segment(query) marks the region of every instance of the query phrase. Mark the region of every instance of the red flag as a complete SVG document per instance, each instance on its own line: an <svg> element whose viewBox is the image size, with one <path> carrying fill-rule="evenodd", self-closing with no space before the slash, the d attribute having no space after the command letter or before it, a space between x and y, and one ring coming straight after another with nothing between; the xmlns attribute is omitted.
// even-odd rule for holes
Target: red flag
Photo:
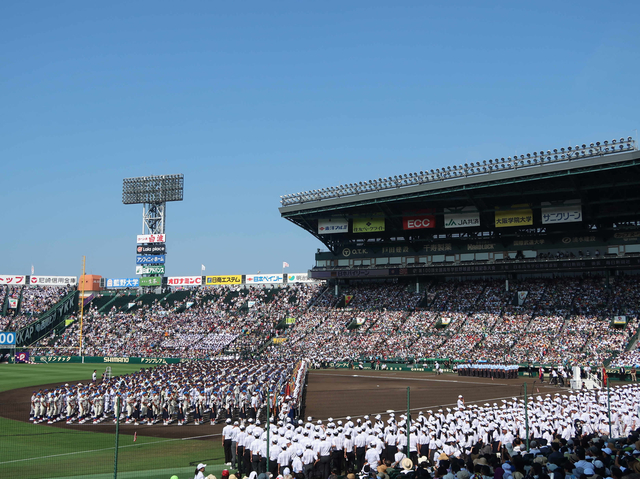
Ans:
<svg viewBox="0 0 640 479"><path fill-rule="evenodd" d="M137 432L138 431L134 432L134 435L133 442L136 442L137 438Z"/></svg>

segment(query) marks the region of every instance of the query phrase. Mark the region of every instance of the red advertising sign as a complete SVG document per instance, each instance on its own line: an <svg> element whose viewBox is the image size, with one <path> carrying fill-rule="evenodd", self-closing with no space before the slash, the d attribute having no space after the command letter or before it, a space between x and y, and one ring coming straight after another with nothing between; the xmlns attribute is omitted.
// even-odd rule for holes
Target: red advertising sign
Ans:
<svg viewBox="0 0 640 479"><path fill-rule="evenodd" d="M26 283L25 279L27 278L24 276L4 275L0 275L0 285L4 284L11 285L22 285Z"/></svg>
<svg viewBox="0 0 640 479"><path fill-rule="evenodd" d="M431 228L435 228L436 223L435 214L435 209L425 209L409 212L405 212L403 215L403 230L409 230Z"/></svg>
<svg viewBox="0 0 640 479"><path fill-rule="evenodd" d="M166 241L166 235L162 234L153 234L149 235L137 235L137 244L159 243L165 243Z"/></svg>
<svg viewBox="0 0 640 479"><path fill-rule="evenodd" d="M167 284L171 286L198 286L202 284L202 276L186 276L184 277L168 277Z"/></svg>

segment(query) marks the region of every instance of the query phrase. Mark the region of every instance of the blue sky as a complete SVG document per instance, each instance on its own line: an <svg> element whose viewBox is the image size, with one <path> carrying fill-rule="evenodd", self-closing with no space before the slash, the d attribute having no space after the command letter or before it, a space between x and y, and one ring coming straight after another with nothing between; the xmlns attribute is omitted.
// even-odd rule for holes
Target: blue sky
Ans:
<svg viewBox="0 0 640 479"><path fill-rule="evenodd" d="M28 274L33 263L37 274L80 274L83 254L87 256L87 272L110 277L135 276L135 235L141 233L141 206L121 203L122 179L136 176L185 173L185 201L167 205L167 275L199 274L202 263L212 275L281 272L282 260L291 263L290 273L310 269L319 242L278 215L279 197L284 194L473 161L630 135L638 128L640 35L637 28L639 2L240 2L113 2L4 2L0 8L0 130L1 274Z"/></svg>

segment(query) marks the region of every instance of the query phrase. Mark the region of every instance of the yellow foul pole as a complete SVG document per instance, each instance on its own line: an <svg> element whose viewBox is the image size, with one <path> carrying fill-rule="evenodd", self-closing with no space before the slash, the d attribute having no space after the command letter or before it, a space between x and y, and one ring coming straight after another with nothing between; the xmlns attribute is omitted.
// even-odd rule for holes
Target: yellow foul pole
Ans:
<svg viewBox="0 0 640 479"><path fill-rule="evenodd" d="M83 350L83 320L84 302L85 284L86 280L85 275L85 266L86 256L83 256L82 267L82 280L81 284L80 305L80 319L79 342L79 354L82 358L82 363L84 363Z"/></svg>

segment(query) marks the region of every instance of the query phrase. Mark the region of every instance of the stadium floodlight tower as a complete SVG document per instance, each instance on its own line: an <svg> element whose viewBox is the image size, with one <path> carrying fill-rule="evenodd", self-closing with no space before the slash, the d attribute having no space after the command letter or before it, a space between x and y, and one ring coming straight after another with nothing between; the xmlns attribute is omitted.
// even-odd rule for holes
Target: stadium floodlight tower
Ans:
<svg viewBox="0 0 640 479"><path fill-rule="evenodd" d="M143 204L142 234L165 234L166 216L166 202L173 201L183 201L184 174L179 174L170 175L148 176L133 178L127 178L123 180L123 194L122 198L123 204Z"/></svg>

